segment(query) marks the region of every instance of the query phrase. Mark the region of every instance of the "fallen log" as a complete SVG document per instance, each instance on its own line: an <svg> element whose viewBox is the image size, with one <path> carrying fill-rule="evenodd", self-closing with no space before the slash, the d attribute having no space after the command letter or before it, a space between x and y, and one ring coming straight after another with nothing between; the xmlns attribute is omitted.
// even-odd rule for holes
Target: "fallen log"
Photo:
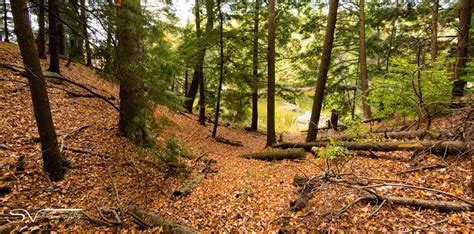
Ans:
<svg viewBox="0 0 474 234"><path fill-rule="evenodd" d="M409 206L426 209L437 209L437 210L450 212L451 211L474 211L474 206L469 204L463 203L453 202L447 201L429 200L412 198L398 197L384 196L379 195L375 196L370 196L364 197L364 200L369 201L381 201L385 200L393 204Z"/></svg>
<svg viewBox="0 0 474 234"><path fill-rule="evenodd" d="M128 213L129 213L135 218L140 220L140 222L146 222L145 224L151 227L162 227L165 233L169 232L176 233L196 233L196 231L186 226L177 224L167 219L162 216L155 214L134 206L129 205L127 208Z"/></svg>
<svg viewBox="0 0 474 234"><path fill-rule="evenodd" d="M298 159L304 159L306 155L306 152L302 149L286 149L288 150L270 151L253 153L245 154L240 155L239 157L250 159L267 160L267 161L276 160L280 160L287 159L291 160Z"/></svg>
<svg viewBox="0 0 474 234"><path fill-rule="evenodd" d="M216 142L218 142L230 145L239 147L243 147L244 145L239 141L235 141L227 139L222 137L216 136L215 138Z"/></svg>
<svg viewBox="0 0 474 234"><path fill-rule="evenodd" d="M97 96L89 93L84 94L82 93L77 93L72 91L66 90L64 90L70 97L75 98L97 98ZM109 97L105 96L103 96L109 100L115 100L115 97L111 96Z"/></svg>
<svg viewBox="0 0 474 234"><path fill-rule="evenodd" d="M401 175L399 174L404 174L418 171L432 169L445 168L449 165L439 164L433 164L435 165L431 165L425 166L417 167L409 169L396 173L396 174Z"/></svg>
<svg viewBox="0 0 474 234"><path fill-rule="evenodd" d="M384 119L380 118L370 118L372 119L363 120L362 123L370 123L375 122L379 123Z"/></svg>
<svg viewBox="0 0 474 234"><path fill-rule="evenodd" d="M443 154L456 155L470 151L473 144L473 142L454 141L432 141L410 142L355 142L339 141L337 144L350 150L377 151L382 151L386 152L393 151L404 151L423 150L430 151L434 153ZM283 142L272 145L273 148L280 148L284 149L293 148L302 148L309 152L312 147L326 147L330 142L305 142L301 143Z"/></svg>
<svg viewBox="0 0 474 234"><path fill-rule="evenodd" d="M448 131L436 130L437 131L431 130L410 131L390 132L367 133L363 133L352 136L350 135L343 135L334 137L335 140L350 140L354 138L354 137L359 138L367 138L374 137L378 138L401 139L417 139L415 138L422 139L448 139L452 137Z"/></svg>

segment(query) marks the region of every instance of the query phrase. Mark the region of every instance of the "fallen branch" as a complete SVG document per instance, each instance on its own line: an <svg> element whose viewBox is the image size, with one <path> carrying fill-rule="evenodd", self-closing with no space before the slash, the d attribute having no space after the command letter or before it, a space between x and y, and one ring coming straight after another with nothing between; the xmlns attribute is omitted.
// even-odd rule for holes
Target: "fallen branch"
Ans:
<svg viewBox="0 0 474 234"><path fill-rule="evenodd" d="M1 145L0 143L0 149L5 150L12 150L12 149L4 145Z"/></svg>
<svg viewBox="0 0 474 234"><path fill-rule="evenodd" d="M415 227L411 230L420 230L435 226L436 225L438 225L449 221L449 218L448 218L441 220L421 227Z"/></svg>
<svg viewBox="0 0 474 234"><path fill-rule="evenodd" d="M83 211L84 212L81 212L83 219L90 221L90 222L100 226L113 226L112 224L99 219L95 218Z"/></svg>
<svg viewBox="0 0 474 234"><path fill-rule="evenodd" d="M436 189L424 187L417 186L413 185L404 184L386 183L382 183L384 184L378 184L360 187L358 188L368 189L366 188L385 187L389 186L392 187L402 187L414 189L423 190L437 193L445 195L458 200L462 201L471 206L474 207L474 202L470 201L467 199L453 194Z"/></svg>
<svg viewBox="0 0 474 234"><path fill-rule="evenodd" d="M298 159L304 159L306 155L306 152L302 149L286 149L288 150L271 151L252 153L239 155L239 157L250 159L269 160L267 161L274 160L280 160L287 159L291 160Z"/></svg>
<svg viewBox="0 0 474 234"><path fill-rule="evenodd" d="M430 200L412 198L398 197L394 197L378 195L376 196L368 196L363 200L370 201L376 201L385 200L390 203L395 204L427 209L435 209L443 211L474 211L474 206L469 204L446 201Z"/></svg>
<svg viewBox="0 0 474 234"><path fill-rule="evenodd" d="M419 131L411 131L389 132L382 132L362 133L351 136L352 135L342 135L333 137L333 139L343 141L348 141L353 139L354 137L359 138L376 138L399 139L449 139L453 137L448 131L438 130L421 130Z"/></svg>
<svg viewBox="0 0 474 234"><path fill-rule="evenodd" d="M89 125L85 125L80 127L76 129L75 129L69 133L66 134L61 137L60 141L59 145L60 143L60 152L63 153L64 151L64 146L65 148L64 144L66 139L73 136L74 135L80 131L84 129L89 127Z"/></svg>
<svg viewBox="0 0 474 234"><path fill-rule="evenodd" d="M129 205L128 207L127 205L127 211L134 217L139 217L143 223L146 219L146 224L153 227L163 227L164 232L188 233L196 233L195 230L185 226L177 224L163 217L158 215L139 208L134 206Z"/></svg>
<svg viewBox="0 0 474 234"><path fill-rule="evenodd" d="M98 97L92 94L88 94L78 93L64 89L64 90L70 97L77 98L96 98ZM113 96L108 96L110 97L104 97L107 98L109 100L113 100L117 99Z"/></svg>
<svg viewBox="0 0 474 234"><path fill-rule="evenodd" d="M418 171L430 169L434 169L443 168L447 167L447 165L441 164L435 164L433 165L423 166L409 169L407 170L396 173L396 174L401 175L399 174L404 174Z"/></svg>
<svg viewBox="0 0 474 234"><path fill-rule="evenodd" d="M215 137L216 142L218 142L230 145L239 147L243 147L244 146L241 141L236 141L230 140L222 137L216 136L218 137Z"/></svg>
<svg viewBox="0 0 474 234"><path fill-rule="evenodd" d="M372 119L363 120L362 123L367 123L376 122L380 123L382 120L382 118L370 118Z"/></svg>
<svg viewBox="0 0 474 234"><path fill-rule="evenodd" d="M341 141L336 143L337 144L350 150L377 151L407 151L420 150L433 151L440 152L448 154L455 155L465 152L470 151L473 144L473 142L454 141L433 141L411 142L353 142ZM310 151L312 147L326 147L330 142L309 142L297 143L287 142L283 142L272 145L273 148L281 148L285 149L290 148L302 148L308 151Z"/></svg>
<svg viewBox="0 0 474 234"><path fill-rule="evenodd" d="M67 150L72 152L86 154L98 156L102 158L106 158L111 156L110 155L101 153L99 153L84 149L71 147L65 146L64 145L64 150Z"/></svg>
<svg viewBox="0 0 474 234"><path fill-rule="evenodd" d="M357 224L360 224L368 220L378 212L383 206L386 202L388 200L383 200L381 204L370 214L368 216L357 222Z"/></svg>

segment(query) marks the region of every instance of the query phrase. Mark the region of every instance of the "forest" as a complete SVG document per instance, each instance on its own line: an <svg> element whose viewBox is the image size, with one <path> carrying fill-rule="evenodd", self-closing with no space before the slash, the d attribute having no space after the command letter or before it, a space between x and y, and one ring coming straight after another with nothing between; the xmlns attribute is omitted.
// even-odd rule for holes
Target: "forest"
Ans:
<svg viewBox="0 0 474 234"><path fill-rule="evenodd" d="M0 12L0 233L58 231L154 232L181 233L217 232L270 232L275 233L369 231L385 232L474 231L474 51L474 0L238 0L1 0Z"/></svg>

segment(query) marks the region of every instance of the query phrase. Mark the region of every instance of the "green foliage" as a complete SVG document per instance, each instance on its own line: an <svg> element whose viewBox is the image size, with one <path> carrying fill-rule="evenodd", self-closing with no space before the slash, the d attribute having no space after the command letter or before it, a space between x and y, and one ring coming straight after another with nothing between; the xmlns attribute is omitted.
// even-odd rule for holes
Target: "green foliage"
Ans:
<svg viewBox="0 0 474 234"><path fill-rule="evenodd" d="M352 141L358 141L359 139L357 135L364 132L367 132L367 130L363 125L361 120L360 119L356 119L346 118L343 122L349 127L346 131L345 129L345 133L348 134L348 139Z"/></svg>
<svg viewBox="0 0 474 234"><path fill-rule="evenodd" d="M160 116L156 118L152 118L150 121L151 129L152 129L154 134L159 135L160 135L163 133L164 129L168 127L179 128L179 125L178 125L166 116Z"/></svg>
<svg viewBox="0 0 474 234"><path fill-rule="evenodd" d="M351 154L349 150L346 148L338 144L335 140L331 139L330 138L330 143L323 149L319 151L318 152L318 156L321 158L332 160L338 160L342 158Z"/></svg>
<svg viewBox="0 0 474 234"><path fill-rule="evenodd" d="M163 162L171 174L183 174L187 176L191 173L190 169L182 159L193 159L194 155L190 152L175 138L171 137L165 141L165 144L161 151L155 151L152 156L152 159L156 162Z"/></svg>
<svg viewBox="0 0 474 234"><path fill-rule="evenodd" d="M387 77L375 77L372 81L372 87L376 87L371 90L369 101L373 107L378 107L375 116L385 118L390 116L396 113L406 117L415 117L420 110L420 103L419 99L414 92L414 86L418 90L417 79L417 65L406 58L397 57L392 60L391 67L391 71ZM422 70L420 79L423 103L431 103L450 100L451 84L445 69L436 63L432 68Z"/></svg>

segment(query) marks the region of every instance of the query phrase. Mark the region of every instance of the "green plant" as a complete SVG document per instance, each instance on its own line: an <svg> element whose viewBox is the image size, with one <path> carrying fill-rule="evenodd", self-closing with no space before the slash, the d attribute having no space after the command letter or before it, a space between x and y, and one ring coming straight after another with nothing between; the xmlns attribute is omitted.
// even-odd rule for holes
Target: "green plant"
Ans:
<svg viewBox="0 0 474 234"><path fill-rule="evenodd" d="M321 150L318 152L318 156L321 158L332 160L332 161L337 160L344 156L350 155L351 154L349 150L346 148L338 144L335 140L331 138L330 141L330 143L324 148L326 149Z"/></svg>
<svg viewBox="0 0 474 234"><path fill-rule="evenodd" d="M194 155L185 148L175 137L170 137L172 138L167 139L163 148L161 151L154 151L152 155L153 161L158 162L163 162L166 167L171 174L183 174L187 177L191 172L191 171L186 164L183 158L190 159L194 158Z"/></svg>

